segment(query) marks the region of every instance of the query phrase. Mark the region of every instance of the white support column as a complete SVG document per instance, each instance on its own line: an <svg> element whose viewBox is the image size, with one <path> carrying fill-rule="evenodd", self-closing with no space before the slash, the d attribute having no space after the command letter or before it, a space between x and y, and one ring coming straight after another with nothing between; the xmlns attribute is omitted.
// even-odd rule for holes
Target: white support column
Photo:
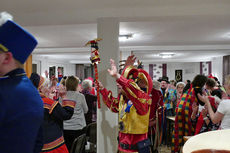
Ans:
<svg viewBox="0 0 230 153"><path fill-rule="evenodd" d="M118 96L117 95L117 88L116 84L115 79L111 77L107 71L108 68L110 68L110 58L111 58L116 62L118 67L119 57L119 44L118 40L119 34L119 22L117 18L100 18L97 22L97 28L98 38L102 38L103 40L99 42L99 50L101 61L101 62L98 66L99 79L106 88L112 91L114 97ZM113 113L106 107L101 98L101 109L98 109L97 114L97 153L116 153L117 149L117 145L118 125L118 114L114 113Z"/></svg>

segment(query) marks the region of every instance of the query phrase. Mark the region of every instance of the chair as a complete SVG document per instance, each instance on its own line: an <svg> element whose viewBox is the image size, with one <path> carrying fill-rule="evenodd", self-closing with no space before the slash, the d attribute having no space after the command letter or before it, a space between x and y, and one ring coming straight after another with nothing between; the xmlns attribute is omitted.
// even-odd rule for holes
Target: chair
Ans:
<svg viewBox="0 0 230 153"><path fill-rule="evenodd" d="M91 124L87 125L86 131L86 134L88 138L88 140L91 144L92 143L96 144L97 130L97 126L96 122L92 122L94 123L89 123Z"/></svg>
<svg viewBox="0 0 230 153"><path fill-rule="evenodd" d="M96 152L96 145L97 131L97 126L96 122L92 122L94 123L90 123L89 126L88 124L86 130L87 140L90 144L90 152Z"/></svg>
<svg viewBox="0 0 230 153"><path fill-rule="evenodd" d="M86 138L86 134L83 134L81 135L75 139L72 145L71 152L69 153L84 153L85 151Z"/></svg>

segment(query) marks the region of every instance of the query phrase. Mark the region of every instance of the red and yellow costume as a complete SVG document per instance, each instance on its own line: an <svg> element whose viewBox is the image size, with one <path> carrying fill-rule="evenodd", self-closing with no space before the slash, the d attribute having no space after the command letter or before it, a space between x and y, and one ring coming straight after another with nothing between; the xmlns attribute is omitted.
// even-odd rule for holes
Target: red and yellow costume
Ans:
<svg viewBox="0 0 230 153"><path fill-rule="evenodd" d="M149 138L150 138L152 142L151 142L153 146L153 150L156 150L159 145L161 144L162 130L160 129L161 127L163 111L164 110L163 107L164 105L163 100L163 96L160 90L157 90L153 88L151 94L152 99L152 103L150 107L150 111L149 120L151 122L155 122L153 126L149 126L149 130L148 132Z"/></svg>
<svg viewBox="0 0 230 153"><path fill-rule="evenodd" d="M119 141L118 147L119 151L126 152L137 152L137 143L144 140L148 138L147 134L148 132L149 118L151 101L151 97L148 95L151 93L152 85L152 81L150 77L147 72L141 69L137 69L129 65L123 72L120 78L115 81L122 86L122 93L116 98L112 97L112 92L104 88L104 89L100 91L103 97L103 101L112 112L119 113ZM147 85L146 92L143 91L135 82L143 78Z"/></svg>

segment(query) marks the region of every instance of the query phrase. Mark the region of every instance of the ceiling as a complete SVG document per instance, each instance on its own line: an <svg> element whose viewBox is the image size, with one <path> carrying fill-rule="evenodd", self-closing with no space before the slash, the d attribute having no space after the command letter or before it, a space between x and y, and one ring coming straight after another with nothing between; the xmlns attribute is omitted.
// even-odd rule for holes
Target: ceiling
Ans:
<svg viewBox="0 0 230 153"><path fill-rule="evenodd" d="M46 57L52 59L56 59L73 63L90 63L89 58L89 48L83 46L87 41L96 38L97 34L97 19L105 17L117 17L120 21L120 34L133 34L133 38L120 42L120 49L125 57L132 51L143 63L164 62L191 62L208 61L215 57L226 55L230 55L230 0L135 0L99 0L95 1L91 0L47 0L32 1L30 0L9 0L5 1L1 0L0 11L7 11L13 15L15 21L22 25L32 33L38 39L39 44L34 53L34 54ZM176 55L168 59L163 59L157 55L163 52L172 52Z"/></svg>

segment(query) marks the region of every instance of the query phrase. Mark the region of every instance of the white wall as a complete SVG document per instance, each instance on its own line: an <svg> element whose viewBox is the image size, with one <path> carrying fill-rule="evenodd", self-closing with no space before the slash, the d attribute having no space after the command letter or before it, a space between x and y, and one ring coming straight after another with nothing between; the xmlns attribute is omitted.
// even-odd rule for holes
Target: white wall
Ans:
<svg viewBox="0 0 230 153"><path fill-rule="evenodd" d="M143 64L144 68L145 71L149 73L149 64Z"/></svg>
<svg viewBox="0 0 230 153"><path fill-rule="evenodd" d="M44 75L45 70L49 70L49 67L54 66L58 67L59 66L64 67L64 76L75 75L76 73L76 71L75 64L71 64L66 62L61 61L53 60L37 55L33 55L32 63L35 64L37 64L38 68L38 73ZM195 76L195 75L200 74L200 64L199 62L179 63L173 63L169 62L171 63L167 63L167 74L170 80L175 79L175 70L182 69L183 73L183 81L188 80L188 79L192 81ZM223 56L219 57L216 57L212 59L212 74L219 79L220 83L222 84L223 64ZM149 64L145 64L144 62L144 68L148 73L149 71ZM56 73L57 75L57 71L56 69Z"/></svg>
<svg viewBox="0 0 230 153"><path fill-rule="evenodd" d="M190 80L192 81L194 77L198 74L200 74L200 63L198 62L190 62L186 63L167 63L167 75L169 78L169 80L175 80L175 70L182 70L182 72L183 76L182 81Z"/></svg>
<svg viewBox="0 0 230 153"><path fill-rule="evenodd" d="M222 81L223 75L223 56L219 57L217 57L213 58L211 62L212 62L212 72L213 76L217 77L221 84L222 84L223 80Z"/></svg>
<svg viewBox="0 0 230 153"><path fill-rule="evenodd" d="M76 72L75 64L70 64L70 63L58 60L52 60L45 57L44 57L37 55L33 55L32 59L32 63L37 64L38 64L38 72L40 75L45 76L45 70L49 71L49 67L56 66L56 78L57 76L57 67L64 67L64 72L63 76L67 76L74 75L76 74L75 70Z"/></svg>
<svg viewBox="0 0 230 153"><path fill-rule="evenodd" d="M182 81L190 80L192 81L194 77L198 74L200 74L200 63L198 62L192 62L180 63L182 62L178 63L170 62L169 63L165 63L163 64L167 64L167 75L169 78L169 80L175 80L175 70L182 70L183 76ZM149 64L144 63L146 64L144 64L144 68L148 73L149 71ZM154 64L156 64L155 62Z"/></svg>

